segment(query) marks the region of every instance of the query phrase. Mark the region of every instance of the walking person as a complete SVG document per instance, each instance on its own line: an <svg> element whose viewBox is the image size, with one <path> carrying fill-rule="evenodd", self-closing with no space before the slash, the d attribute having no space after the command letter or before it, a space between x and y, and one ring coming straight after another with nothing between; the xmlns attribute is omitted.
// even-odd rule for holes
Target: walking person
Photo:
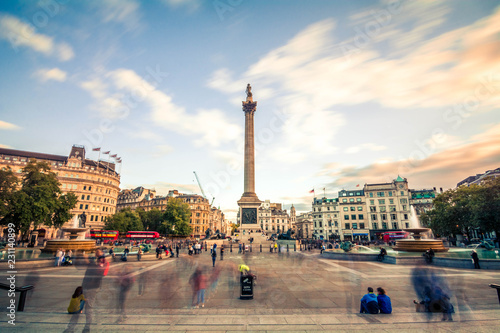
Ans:
<svg viewBox="0 0 500 333"><path fill-rule="evenodd" d="M472 250L471 256L472 258L472 260L474 264L474 269L480 269L478 254L477 254L476 250Z"/></svg>
<svg viewBox="0 0 500 333"><path fill-rule="evenodd" d="M176 248L176 256L178 259L180 250L180 245L181 244L177 243Z"/></svg>
<svg viewBox="0 0 500 333"><path fill-rule="evenodd" d="M156 249L156 258L158 259L162 259L162 250L159 244Z"/></svg>
<svg viewBox="0 0 500 333"><path fill-rule="evenodd" d="M215 267L215 265L217 254L215 248L212 252L211 257L212 257L213 267Z"/></svg>
<svg viewBox="0 0 500 333"><path fill-rule="evenodd" d="M55 260L54 265L55 267L59 266L60 256L61 258L62 254L61 248L58 248L58 249L55 254Z"/></svg>
<svg viewBox="0 0 500 333"><path fill-rule="evenodd" d="M137 256L137 260L140 261L141 261L142 254L143 252L140 246L138 248Z"/></svg>
<svg viewBox="0 0 500 333"><path fill-rule="evenodd" d="M197 268L191 277L189 281L192 287L193 292L193 296L192 303L193 307L198 308L201 304L202 309L204 307L205 295L206 283L206 279L202 272L201 268Z"/></svg>
<svg viewBox="0 0 500 333"><path fill-rule="evenodd" d="M224 250L224 245L221 245L220 250L220 258L221 262L223 260Z"/></svg>

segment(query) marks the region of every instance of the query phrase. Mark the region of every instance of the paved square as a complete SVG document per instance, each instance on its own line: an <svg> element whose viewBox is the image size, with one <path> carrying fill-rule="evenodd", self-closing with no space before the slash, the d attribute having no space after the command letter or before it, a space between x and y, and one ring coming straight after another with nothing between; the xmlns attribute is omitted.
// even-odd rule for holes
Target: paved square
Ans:
<svg viewBox="0 0 500 333"><path fill-rule="evenodd" d="M416 313L413 300L417 298L410 280L413 266L399 266L377 263L338 261L321 258L318 252L276 254L267 252L255 252L243 255L227 252L223 261L217 260L216 267L221 269L217 283L207 288L205 308L192 308L192 293L189 279L196 267L202 267L209 280L215 271L208 252L193 257L182 254L180 258L157 260L147 255L142 262L111 263L109 272L96 296L95 313L90 329L97 332L140 331L311 331L324 330L337 332L367 330L382 332L500 332L500 307L496 292L487 285L499 282L500 272L495 271L431 268L446 279L453 294L451 300L455 308L454 322L442 322L440 313L429 317L422 313ZM17 276L17 285L33 284L37 287L28 298L25 312L17 312L15 327L7 323L6 310L8 298L1 295L0 306L4 314L0 321L1 331L38 332L62 332L67 328L72 316L65 312L74 289L82 283L86 266L69 266L71 267L44 268L21 272ZM359 301L369 286L385 288L392 301L393 315L373 315L359 314ZM237 265L246 263L258 277L253 300L240 300ZM123 306L123 311L117 310L120 292L119 277L126 273L134 279ZM81 314L75 332L84 329L86 315Z"/></svg>

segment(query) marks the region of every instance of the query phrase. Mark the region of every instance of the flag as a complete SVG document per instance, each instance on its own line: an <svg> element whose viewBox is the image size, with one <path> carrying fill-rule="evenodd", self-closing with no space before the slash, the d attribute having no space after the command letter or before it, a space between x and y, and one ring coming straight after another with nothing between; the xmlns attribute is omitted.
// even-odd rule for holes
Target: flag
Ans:
<svg viewBox="0 0 500 333"><path fill-rule="evenodd" d="M310 191L308 192L310 193L314 193L315 192L314 189Z"/></svg>
<svg viewBox="0 0 500 333"><path fill-rule="evenodd" d="M99 147L97 148L93 148L92 151L99 151L102 149Z"/></svg>
<svg viewBox="0 0 500 333"><path fill-rule="evenodd" d="M115 155L110 155L111 158L116 158L117 156L117 154L113 154Z"/></svg>
<svg viewBox="0 0 500 333"><path fill-rule="evenodd" d="M110 154L110 151L106 151L108 152L103 152L103 154Z"/></svg>
<svg viewBox="0 0 500 333"><path fill-rule="evenodd" d="M122 160L118 160L115 162L119 163L122 163Z"/></svg>
<svg viewBox="0 0 500 333"><path fill-rule="evenodd" d="M361 184L357 184L356 187L359 187L360 185Z"/></svg>

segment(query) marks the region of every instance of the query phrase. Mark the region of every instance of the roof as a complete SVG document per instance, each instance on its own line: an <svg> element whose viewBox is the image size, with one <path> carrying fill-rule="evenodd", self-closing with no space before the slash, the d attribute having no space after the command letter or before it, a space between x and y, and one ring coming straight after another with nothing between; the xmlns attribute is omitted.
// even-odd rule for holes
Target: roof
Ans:
<svg viewBox="0 0 500 333"><path fill-rule="evenodd" d="M394 181L399 182L403 182L406 180L402 178L402 177L398 175L397 179Z"/></svg>
<svg viewBox="0 0 500 333"><path fill-rule="evenodd" d="M56 155L50 154L31 152L19 150L10 149L4 148L0 148L0 155L16 156L21 157L32 158L46 160L56 161L63 162L67 160L67 156Z"/></svg>

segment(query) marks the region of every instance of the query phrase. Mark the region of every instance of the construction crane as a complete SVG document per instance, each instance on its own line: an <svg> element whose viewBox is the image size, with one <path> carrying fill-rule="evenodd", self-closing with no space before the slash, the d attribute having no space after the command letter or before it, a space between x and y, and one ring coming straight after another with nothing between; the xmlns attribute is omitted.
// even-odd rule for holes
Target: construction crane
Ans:
<svg viewBox="0 0 500 333"><path fill-rule="evenodd" d="M200 182L198 177L195 171L193 171L194 174L198 183L200 189L204 198L209 199L206 196L206 195L202 187L201 182ZM215 197L213 197L210 206L212 206L215 199Z"/></svg>

